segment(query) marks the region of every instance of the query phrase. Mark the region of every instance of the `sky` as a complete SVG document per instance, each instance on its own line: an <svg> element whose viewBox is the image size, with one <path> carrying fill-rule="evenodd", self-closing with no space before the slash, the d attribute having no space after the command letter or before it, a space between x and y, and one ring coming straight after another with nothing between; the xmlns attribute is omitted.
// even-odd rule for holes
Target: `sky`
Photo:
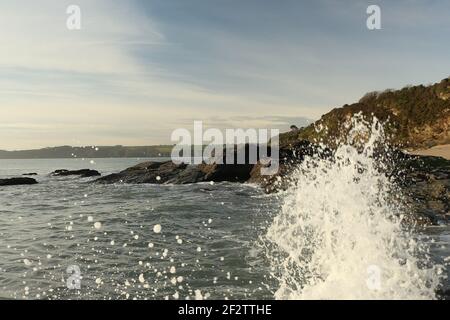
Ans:
<svg viewBox="0 0 450 320"><path fill-rule="evenodd" d="M323 0L312 1L224 0L0 0L0 149L12 150L64 145L146 145L170 143L171 132L178 128L192 129L194 120L202 120L205 127L224 128L276 128L287 130L291 124L303 126L336 107L356 101L367 92L389 88L400 88L406 85L435 83L450 75L450 0L353 1ZM366 27L367 5L377 4L381 10L381 30L370 30ZM66 26L68 5L78 5L81 10L81 30L69 30Z"/></svg>

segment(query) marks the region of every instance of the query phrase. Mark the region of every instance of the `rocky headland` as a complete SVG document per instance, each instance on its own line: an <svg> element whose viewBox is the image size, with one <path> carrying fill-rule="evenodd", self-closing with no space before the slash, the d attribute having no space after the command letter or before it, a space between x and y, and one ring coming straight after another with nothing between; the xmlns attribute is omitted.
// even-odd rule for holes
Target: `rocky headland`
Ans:
<svg viewBox="0 0 450 320"><path fill-rule="evenodd" d="M296 129L280 135L280 162L278 172L270 177L260 175L262 165L259 160L256 164L208 164L204 163L197 165L175 164L170 161L162 162L144 162L120 172L96 179L95 183L135 183L182 184L213 181L218 182L223 181L259 184L268 193L286 189L291 182L290 174L306 156L317 155L321 157L331 157L338 143L348 132L348 122L357 112L368 118L375 117L385 124L388 144L392 146L389 157L392 161L391 170L385 174L392 175L405 194L406 200L413 210L419 213L419 220L428 224L434 224L450 221L450 160L439 157L413 155L401 150L412 150L450 142L450 80L447 78L436 84L429 86L410 86L403 89L369 93L356 103L332 110L315 123L305 128ZM329 147L319 147L319 142ZM318 126L327 130L317 130Z"/></svg>
<svg viewBox="0 0 450 320"><path fill-rule="evenodd" d="M450 80L448 78L429 86L411 86L398 90L390 90L368 93L356 103L334 109L309 126L298 129L295 125L293 130L280 135L279 158L279 168L276 174L265 176L261 175L262 164L259 158L257 163L250 163L248 157L249 145L241 146L245 151L247 158L244 164L226 163L226 149L223 150L223 163L204 163L196 165L184 164L176 164L171 161L155 162L149 161L138 164L122 171L93 180L94 183L108 184L117 183L186 184L202 182L233 182L259 184L267 194L284 190L293 182L292 172L305 157L314 155L331 159L339 141L343 141L349 132L348 122L356 113L368 119L376 118L383 123L386 133L386 144L390 146L389 151L380 151L379 156L388 159L390 163L387 174L400 187L411 210L418 213L416 221L431 224L445 223L450 221L450 160L413 151L431 147L437 148L450 142ZM56 177L76 176L82 178L97 177L101 175L98 171L89 169L75 170L60 169L49 174ZM0 180L0 186L4 186L37 183L36 179L21 177ZM234 159L238 150L234 149Z"/></svg>

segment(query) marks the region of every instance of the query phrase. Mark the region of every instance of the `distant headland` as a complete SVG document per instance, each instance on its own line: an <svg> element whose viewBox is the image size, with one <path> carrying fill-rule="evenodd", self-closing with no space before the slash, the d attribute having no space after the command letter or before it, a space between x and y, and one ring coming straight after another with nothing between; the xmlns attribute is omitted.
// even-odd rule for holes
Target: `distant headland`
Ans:
<svg viewBox="0 0 450 320"><path fill-rule="evenodd" d="M117 145L115 146L87 146L81 147L65 146L51 147L39 149L27 150L8 151L0 150L0 159L47 159L70 158L131 158L154 157L169 157L173 146L169 145L141 146L127 146Z"/></svg>

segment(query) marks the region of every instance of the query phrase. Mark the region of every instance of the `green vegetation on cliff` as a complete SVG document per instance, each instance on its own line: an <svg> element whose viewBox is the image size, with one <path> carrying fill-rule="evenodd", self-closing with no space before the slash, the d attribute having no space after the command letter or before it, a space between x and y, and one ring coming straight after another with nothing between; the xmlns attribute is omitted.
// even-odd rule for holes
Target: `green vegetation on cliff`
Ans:
<svg viewBox="0 0 450 320"><path fill-rule="evenodd" d="M314 142L322 141L331 146L347 132L346 124L353 115L361 112L368 120L374 116L386 124L386 129L392 144L409 148L423 148L441 144L450 143L450 78L446 78L440 82L429 86L408 86L400 90L388 90L381 92L372 92L367 94L356 103L337 108L322 116L320 120L303 129L286 133L281 135L281 145L289 144L297 140L305 139ZM315 130L320 127L323 130Z"/></svg>

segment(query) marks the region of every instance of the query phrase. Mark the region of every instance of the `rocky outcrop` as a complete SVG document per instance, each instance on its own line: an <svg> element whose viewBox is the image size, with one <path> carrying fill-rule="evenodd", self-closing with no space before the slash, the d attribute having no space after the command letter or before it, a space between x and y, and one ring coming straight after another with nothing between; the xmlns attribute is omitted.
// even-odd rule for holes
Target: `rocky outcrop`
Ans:
<svg viewBox="0 0 450 320"><path fill-rule="evenodd" d="M291 172L303 161L306 156L311 156L316 155L323 158L332 156L332 150L320 148L316 145L306 140L297 140L280 147L279 153L279 169L277 174L269 176L265 175L261 175L261 170L263 166L259 161L256 165L254 165L250 173L250 177L246 182L259 184L263 187L265 192L270 193L287 189L292 182Z"/></svg>
<svg viewBox="0 0 450 320"><path fill-rule="evenodd" d="M425 223L432 224L446 223L450 222L450 161L443 158L426 156L412 156L403 154L404 159L400 162L395 170L396 175L394 176L395 180L402 190L406 204L410 207L412 211L417 212Z"/></svg>
<svg viewBox="0 0 450 320"><path fill-rule="evenodd" d="M5 186L24 185L30 185L39 183L34 179L32 178L28 178L20 177L18 178L0 179L0 186Z"/></svg>
<svg viewBox="0 0 450 320"><path fill-rule="evenodd" d="M111 174L95 180L96 183L143 183L166 184L187 184L192 183L213 181L218 182L222 181L239 182L246 182L250 177L250 173L253 165L235 165L213 164L188 165L186 164L175 164L170 160L165 162L145 162L129 168L117 173Z"/></svg>
<svg viewBox="0 0 450 320"><path fill-rule="evenodd" d="M74 170L58 169L60 170L56 170L49 175L54 176L71 176L90 177L99 176L101 175L98 171L89 169Z"/></svg>
<svg viewBox="0 0 450 320"><path fill-rule="evenodd" d="M170 161L162 162L145 162L119 172L95 180L96 183L143 183L166 184L183 184L212 181L217 182L224 181L253 183L262 186L265 192L270 193L287 189L294 179L291 173L305 157L314 155L323 158L330 158L333 154L332 149L323 149L310 142L304 140L287 144L280 149L280 161L278 173L269 177L261 175L262 163L237 165L213 164L202 164L198 165L176 164ZM440 158L408 155L400 151L390 150L390 157L392 164L387 174L395 181L405 195L405 203L418 215L413 220L422 224L435 224L450 221L450 161Z"/></svg>
<svg viewBox="0 0 450 320"><path fill-rule="evenodd" d="M145 162L129 168L117 173L106 176L96 180L97 183L145 183L168 184L183 184L214 181L217 182L227 181L232 182L245 182L249 181L254 164L249 163L248 154L248 145L244 146L246 158L243 164L226 164L226 149L223 150L223 164L218 163L208 164L204 163L197 165L179 164L175 164L171 161L161 162ZM237 150L235 148L234 153L234 158L236 159Z"/></svg>
<svg viewBox="0 0 450 320"><path fill-rule="evenodd" d="M145 183L166 183L179 176L188 167L185 164L177 165L170 161L165 162L145 162L129 168L117 173L111 174L100 178L94 181L100 183L138 183L136 184ZM194 177L193 173L190 178Z"/></svg>

